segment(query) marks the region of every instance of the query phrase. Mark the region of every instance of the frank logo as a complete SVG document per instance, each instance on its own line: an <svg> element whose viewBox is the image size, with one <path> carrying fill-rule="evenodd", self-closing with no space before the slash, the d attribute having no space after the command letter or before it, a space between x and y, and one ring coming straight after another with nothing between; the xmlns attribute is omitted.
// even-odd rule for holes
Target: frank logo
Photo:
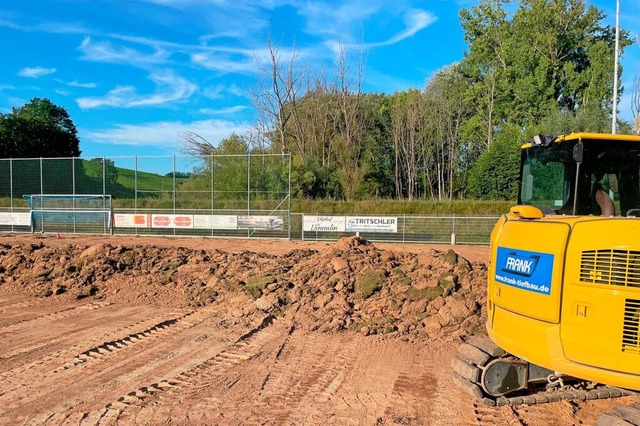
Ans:
<svg viewBox="0 0 640 426"><path fill-rule="evenodd" d="M497 246L496 268L494 278L496 282L508 285L523 290L545 295L551 295L553 267L554 263L554 255L550 253L546 253L516 249Z"/></svg>
<svg viewBox="0 0 640 426"><path fill-rule="evenodd" d="M526 277L531 277L535 271L541 256L536 255L526 256L519 255L514 252L507 253L507 256L502 271Z"/></svg>

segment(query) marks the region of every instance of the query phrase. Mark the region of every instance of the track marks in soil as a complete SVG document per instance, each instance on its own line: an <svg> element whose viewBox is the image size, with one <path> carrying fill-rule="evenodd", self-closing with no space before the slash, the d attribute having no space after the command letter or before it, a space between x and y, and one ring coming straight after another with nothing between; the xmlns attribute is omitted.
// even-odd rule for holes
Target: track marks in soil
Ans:
<svg viewBox="0 0 640 426"><path fill-rule="evenodd" d="M165 320L141 331L131 333L125 336L115 340L106 341L101 344L84 351L78 355L71 361L58 369L54 370L54 374L62 369L66 370L87 362L104 359L119 350L130 347L150 337L155 337L159 334L177 325L189 313L184 316Z"/></svg>
<svg viewBox="0 0 640 426"><path fill-rule="evenodd" d="M157 345L171 345L172 338L176 336L178 341L174 345L183 346L179 341L182 335L185 339L201 342L207 340L207 333L195 331L195 337L191 339L189 330L212 318L217 311L213 306L177 316L166 314L155 316L161 320L152 323L148 321L139 321L106 334L112 336L111 340L100 339L103 343L96 345L96 338L89 340L95 342L91 345L86 342L41 358L34 362L3 373L8 382L0 382L0 404L3 408L4 414L0 414L0 424L11 416L12 410L16 413L45 411L50 412L73 412L73 407L83 403L83 395L72 403L66 402L59 394L67 392L83 393L82 382L96 394L113 392L132 373L125 373L130 368L134 369L133 374L150 374L144 360L139 360L140 354L148 356L149 350ZM153 360L159 365L170 364L182 355L183 349L168 350ZM47 418L43 412L34 417L35 423L42 423ZM94 367L88 367L96 361L101 361ZM82 345L82 350L70 351ZM137 363L136 367L126 367L133 363ZM37 387L30 384L37 379ZM118 315L114 315L112 319L120 319ZM45 370L38 375L37 369ZM61 402L54 408L57 400Z"/></svg>
<svg viewBox="0 0 640 426"><path fill-rule="evenodd" d="M98 412L90 413L82 424L111 424L112 420L129 424L152 424L176 419L183 421L192 417L181 407L175 406L170 410L165 410L167 404L172 406L182 399L182 395L196 393L201 390L217 386L220 379L225 377L231 369L258 356L265 344L289 334L292 328L284 326L283 321L274 321L273 317L269 316L264 319L260 325L239 337L236 341L214 356L174 376L149 385L143 386L120 397L114 402L107 404L104 409ZM231 388L239 378L230 381L226 380L226 387ZM197 415L202 415L201 410L196 410ZM97 418L96 422L91 422L91 418Z"/></svg>
<svg viewBox="0 0 640 426"><path fill-rule="evenodd" d="M41 327L51 322L60 320L74 316L82 315L89 311L103 308L112 304L109 302L92 302L92 303L69 307L61 310L34 318L21 320L9 325L0 328L0 337L6 334L14 332L20 329Z"/></svg>
<svg viewBox="0 0 640 426"><path fill-rule="evenodd" d="M37 374L39 380L44 380L65 370L93 360L101 360L118 350L140 341L144 338L164 330L189 314L183 315L176 318L175 314L169 313L146 320L141 320L129 325L124 326L100 336L88 339L85 343L49 353L43 353L34 361L11 369L0 374L0 396L15 391L24 385L24 375L28 373L32 376ZM89 334L93 333L90 328Z"/></svg>

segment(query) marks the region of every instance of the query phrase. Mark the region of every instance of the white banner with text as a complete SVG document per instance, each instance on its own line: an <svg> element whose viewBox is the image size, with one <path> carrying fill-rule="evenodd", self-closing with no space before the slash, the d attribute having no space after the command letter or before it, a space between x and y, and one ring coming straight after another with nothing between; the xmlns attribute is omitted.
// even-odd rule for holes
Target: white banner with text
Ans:
<svg viewBox="0 0 640 426"><path fill-rule="evenodd" d="M352 217L346 216L346 232L368 232L391 233L397 233L397 227L398 221L397 217Z"/></svg>
<svg viewBox="0 0 640 426"><path fill-rule="evenodd" d="M238 220L237 216L233 215L194 215L194 228L203 229L223 229L234 230L238 229Z"/></svg>
<svg viewBox="0 0 640 426"><path fill-rule="evenodd" d="M31 213L23 212L25 213L7 212L0 212L0 225L23 226L31 226Z"/></svg>
<svg viewBox="0 0 640 426"><path fill-rule="evenodd" d="M343 216L309 216L305 215L303 219L303 231L308 232L345 232L346 226L346 218Z"/></svg>

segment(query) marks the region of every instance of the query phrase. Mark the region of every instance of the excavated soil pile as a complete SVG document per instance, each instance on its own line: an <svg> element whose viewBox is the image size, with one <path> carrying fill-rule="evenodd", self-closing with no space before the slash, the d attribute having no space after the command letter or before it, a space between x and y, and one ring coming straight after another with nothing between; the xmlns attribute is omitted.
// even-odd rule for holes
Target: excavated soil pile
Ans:
<svg viewBox="0 0 640 426"><path fill-rule="evenodd" d="M362 333L434 340L472 334L478 331L484 322L484 312L486 269L482 263L471 263L451 250L444 252L435 250L423 255L382 250L360 238L352 237L343 239L324 250L294 250L282 256L248 252L203 251L177 247L95 245L91 246L71 245L52 247L45 244L0 244L0 293L78 299L89 298L117 303L150 304L172 307L197 307L217 303L229 303L229 308L289 316L299 328L333 333L349 329Z"/></svg>

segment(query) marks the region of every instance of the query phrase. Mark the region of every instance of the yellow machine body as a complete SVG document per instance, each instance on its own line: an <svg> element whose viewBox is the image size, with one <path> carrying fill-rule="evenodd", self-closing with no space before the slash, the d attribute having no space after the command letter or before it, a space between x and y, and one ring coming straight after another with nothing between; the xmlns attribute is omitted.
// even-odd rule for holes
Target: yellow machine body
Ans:
<svg viewBox="0 0 640 426"><path fill-rule="evenodd" d="M523 176L530 171L525 166L521 171L522 183L533 181L534 190L522 187L518 205L498 221L491 235L491 255L488 280L488 315L487 330L490 338L504 350L529 362L566 375L628 389L640 390L640 218L631 215L640 205L632 205L639 201L640 137L623 137L616 135L573 134L553 140L549 145L571 142L572 160L562 153L565 171L554 176L564 176L567 184L554 190L546 179L543 186L540 177ZM599 177L604 173L617 182L606 189L613 197L618 215L604 217L587 212L588 197L580 195L598 179L582 179L583 174ZM544 158L544 148L528 144L523 147L523 164L533 158ZM627 145L633 148L616 155L629 155L628 161L621 163L619 159L607 159L607 142L615 141L615 150L624 150ZM536 191L535 185L563 193L555 196ZM543 161L531 165L532 169L542 170L550 164ZM548 205L536 207L533 203L541 201ZM550 148L560 152L563 148L558 145Z"/></svg>

